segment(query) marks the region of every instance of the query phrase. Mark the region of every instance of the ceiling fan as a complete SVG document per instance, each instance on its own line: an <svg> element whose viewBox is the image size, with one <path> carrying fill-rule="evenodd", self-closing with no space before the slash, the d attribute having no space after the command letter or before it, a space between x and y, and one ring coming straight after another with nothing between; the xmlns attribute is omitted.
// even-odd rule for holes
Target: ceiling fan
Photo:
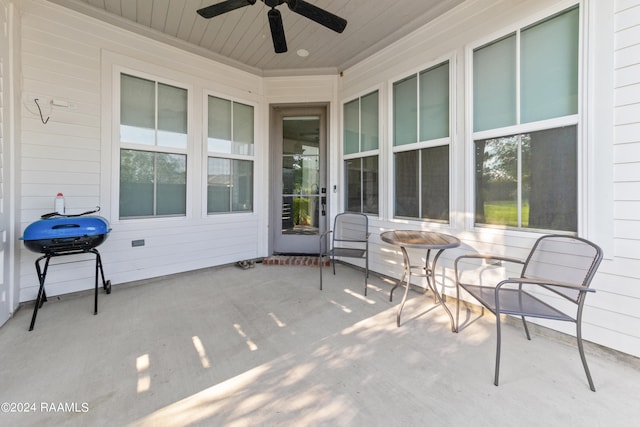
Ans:
<svg viewBox="0 0 640 427"><path fill-rule="evenodd" d="M314 5L302 0L261 0L264 4L272 8L268 12L268 17L275 53L282 53L287 52L287 46L282 19L281 12L275 8L285 2L290 10L316 22L338 33L342 33L347 24L346 20ZM197 13L204 18L209 19L243 7L255 4L257 0L226 0L197 10Z"/></svg>

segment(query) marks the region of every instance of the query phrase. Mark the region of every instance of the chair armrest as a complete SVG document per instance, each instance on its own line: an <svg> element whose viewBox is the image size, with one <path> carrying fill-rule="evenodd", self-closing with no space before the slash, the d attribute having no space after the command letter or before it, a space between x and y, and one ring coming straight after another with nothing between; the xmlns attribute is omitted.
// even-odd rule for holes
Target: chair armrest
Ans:
<svg viewBox="0 0 640 427"><path fill-rule="evenodd" d="M477 259L498 261L502 261L517 264L524 265L525 261L519 259L501 256L490 255L484 254L465 254L467 255L462 255L456 258L454 263L454 267L456 283L459 283L459 269L458 267L459 261L466 259Z"/></svg>
<svg viewBox="0 0 640 427"><path fill-rule="evenodd" d="M332 232L332 230L328 230L324 231L324 232L320 234L320 238L324 237Z"/></svg>
<svg viewBox="0 0 640 427"><path fill-rule="evenodd" d="M501 256L482 254L465 254L467 255L462 255L456 258L455 263L457 264L459 260L464 259L477 259L492 260L496 260L515 263L520 264L524 264L524 260L513 258Z"/></svg>
<svg viewBox="0 0 640 427"><path fill-rule="evenodd" d="M550 280L546 280L530 278L511 278L504 280L497 285L496 284L496 289L500 288L504 285L511 283L525 284L529 284L541 286L552 286L565 288L579 291L588 292L596 292L596 290L588 287L573 284L569 283Z"/></svg>

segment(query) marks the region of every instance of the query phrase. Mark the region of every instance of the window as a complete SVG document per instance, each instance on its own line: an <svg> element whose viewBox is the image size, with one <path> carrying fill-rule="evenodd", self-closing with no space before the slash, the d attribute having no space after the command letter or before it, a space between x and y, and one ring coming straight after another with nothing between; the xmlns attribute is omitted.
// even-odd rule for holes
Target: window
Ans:
<svg viewBox="0 0 640 427"><path fill-rule="evenodd" d="M187 121L187 103L188 93L187 89L121 73L120 82L121 95L120 100L120 218L130 218L186 215L186 207Z"/></svg>
<svg viewBox="0 0 640 427"><path fill-rule="evenodd" d="M253 210L253 187L254 121L254 108L255 107L209 95L208 100L208 129L207 148L208 152L207 179L207 213L249 212Z"/></svg>
<svg viewBox="0 0 640 427"><path fill-rule="evenodd" d="M393 122L394 182L395 187L394 216L448 222L450 210L450 175L449 165L450 125L449 83L450 79L449 61L447 61L393 83Z"/></svg>
<svg viewBox="0 0 640 427"><path fill-rule="evenodd" d="M378 214L379 210L378 204L379 148L379 109L378 90L344 104L343 120L344 124L344 133L343 137L344 153L345 189L345 211Z"/></svg>
<svg viewBox="0 0 640 427"><path fill-rule="evenodd" d="M424 218L448 222L449 216L449 146L438 146L431 148L399 152L395 154L395 213L396 217Z"/></svg>
<svg viewBox="0 0 640 427"><path fill-rule="evenodd" d="M511 227L573 231L577 231L577 195L575 190L577 186L576 153L576 126L569 126L553 129L476 141L475 145L476 153L476 224L505 225Z"/></svg>
<svg viewBox="0 0 640 427"><path fill-rule="evenodd" d="M473 120L475 160L475 224L517 228L577 232L577 163L579 8L574 7L473 50Z"/></svg>

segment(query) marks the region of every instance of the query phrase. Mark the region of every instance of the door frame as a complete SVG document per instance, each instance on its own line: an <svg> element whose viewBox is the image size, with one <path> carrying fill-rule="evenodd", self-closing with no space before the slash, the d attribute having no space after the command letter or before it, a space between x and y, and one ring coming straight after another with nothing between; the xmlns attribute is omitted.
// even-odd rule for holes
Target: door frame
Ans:
<svg viewBox="0 0 640 427"><path fill-rule="evenodd" d="M0 5L0 23L5 23L1 30L3 37L0 43L0 56L5 66L0 75L2 83L0 109L3 109L0 139L0 181L4 187L0 196L0 322L0 327L13 315L18 305L18 289L15 280L15 256L16 246L14 237L17 211L15 191L15 125L16 117L15 82L16 68L14 42L16 12L12 4L2 1Z"/></svg>
<svg viewBox="0 0 640 427"><path fill-rule="evenodd" d="M269 255L273 255L275 251L275 235L282 228L276 223L282 220L280 209L281 205L281 183L282 173L281 168L275 167L281 163L280 156L280 149L282 141L282 127L279 122L283 115L321 115L321 134L324 133L324 144L320 143L320 174L321 188L325 188L326 194L325 216L320 211L319 220L319 234L323 233L327 228L327 223L329 215L329 190L327 189L329 180L329 169L328 164L330 143L329 138L330 133L329 116L329 103L289 103L287 104L269 104L269 111L269 184L269 193L268 198L269 220L268 251ZM310 255L317 254L318 250L314 248ZM289 253L298 253L295 249ZM277 251L283 253L287 251Z"/></svg>

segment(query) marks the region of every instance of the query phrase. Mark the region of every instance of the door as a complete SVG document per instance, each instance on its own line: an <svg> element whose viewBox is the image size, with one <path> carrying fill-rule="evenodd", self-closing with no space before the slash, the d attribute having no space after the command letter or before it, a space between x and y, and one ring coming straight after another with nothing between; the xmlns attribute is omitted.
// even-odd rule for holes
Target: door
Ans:
<svg viewBox="0 0 640 427"><path fill-rule="evenodd" d="M319 250L319 235L324 231L326 214L326 175L325 171L326 141L326 107L274 107L272 124L273 128L271 146L272 160L271 205L272 252L276 254L317 254Z"/></svg>

